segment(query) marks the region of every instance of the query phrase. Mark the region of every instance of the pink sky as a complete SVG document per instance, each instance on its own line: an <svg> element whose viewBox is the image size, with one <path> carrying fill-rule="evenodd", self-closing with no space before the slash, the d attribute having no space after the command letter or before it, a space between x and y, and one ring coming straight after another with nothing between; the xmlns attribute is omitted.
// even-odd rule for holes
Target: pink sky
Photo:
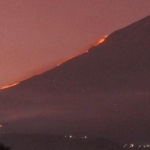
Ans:
<svg viewBox="0 0 150 150"><path fill-rule="evenodd" d="M18 81L31 76L37 73L41 70L47 69L53 66L62 59L77 55L86 47L92 43L97 39L116 30L125 26L146 16L150 14L150 10L149 8L150 4L150 0L130 0L126 1L118 0L75 0L77 1L69 0L10 0L8 1L4 0L0 0L0 21L1 19L0 28L0 75L0 86Z"/></svg>

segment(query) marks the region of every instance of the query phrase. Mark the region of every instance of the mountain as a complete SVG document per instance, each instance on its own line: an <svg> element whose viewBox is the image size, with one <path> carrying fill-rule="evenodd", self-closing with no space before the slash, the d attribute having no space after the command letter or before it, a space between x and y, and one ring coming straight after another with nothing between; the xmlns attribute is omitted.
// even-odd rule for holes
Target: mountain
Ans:
<svg viewBox="0 0 150 150"><path fill-rule="evenodd" d="M69 60L57 67L53 69L24 81L13 87L0 91L0 103L1 121L6 132L20 132L64 134L83 134L105 137L110 139L125 140L145 140L150 138L150 133L149 129L150 123L150 77L150 16L146 17L126 27L116 31L109 35L104 42L96 46L93 46L88 52Z"/></svg>

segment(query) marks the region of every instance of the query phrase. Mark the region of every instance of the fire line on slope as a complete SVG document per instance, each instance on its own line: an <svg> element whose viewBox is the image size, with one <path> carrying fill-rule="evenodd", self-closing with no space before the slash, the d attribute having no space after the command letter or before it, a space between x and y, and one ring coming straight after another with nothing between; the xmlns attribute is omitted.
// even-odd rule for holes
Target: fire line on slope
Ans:
<svg viewBox="0 0 150 150"><path fill-rule="evenodd" d="M0 89L1 90L15 86L19 84L19 83L20 82L8 85L2 86Z"/></svg>
<svg viewBox="0 0 150 150"><path fill-rule="evenodd" d="M93 43L95 44L91 44L95 46L96 46L104 42L108 36L109 35L106 35L96 41L96 42ZM19 84L19 82L15 83L12 84L8 85L7 85L0 87L0 90L2 90L15 86ZM67 59L64 60L60 62L56 65L58 67L59 66L65 62L77 56L76 54L76 56L72 57L74 56L71 56ZM86 49L85 51L79 54L80 55L84 53L88 53L89 51Z"/></svg>

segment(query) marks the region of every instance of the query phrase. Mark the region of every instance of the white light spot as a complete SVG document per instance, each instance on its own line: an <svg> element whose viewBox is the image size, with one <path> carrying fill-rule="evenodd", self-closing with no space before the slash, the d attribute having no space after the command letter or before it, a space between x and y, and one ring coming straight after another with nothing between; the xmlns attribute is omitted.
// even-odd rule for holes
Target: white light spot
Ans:
<svg viewBox="0 0 150 150"><path fill-rule="evenodd" d="M130 144L130 147L134 147L134 144Z"/></svg>

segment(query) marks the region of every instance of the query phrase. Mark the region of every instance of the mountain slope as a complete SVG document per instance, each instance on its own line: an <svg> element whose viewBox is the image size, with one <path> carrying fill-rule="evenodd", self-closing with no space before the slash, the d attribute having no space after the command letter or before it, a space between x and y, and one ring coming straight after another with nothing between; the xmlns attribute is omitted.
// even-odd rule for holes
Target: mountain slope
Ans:
<svg viewBox="0 0 150 150"><path fill-rule="evenodd" d="M2 123L5 123L7 132L46 132L62 134L68 133L85 134L83 133L105 136L109 138L121 137L125 139L128 135L131 139L135 137L140 138L142 134L145 137L150 134L149 128L150 122L150 116L148 115L150 112L149 105L150 91L150 69L150 16L147 17L113 33L109 36L107 38L105 42L97 46L92 47L89 52L76 57L51 70L22 82L14 87L0 91L0 107ZM141 131L137 130L141 127Z"/></svg>

